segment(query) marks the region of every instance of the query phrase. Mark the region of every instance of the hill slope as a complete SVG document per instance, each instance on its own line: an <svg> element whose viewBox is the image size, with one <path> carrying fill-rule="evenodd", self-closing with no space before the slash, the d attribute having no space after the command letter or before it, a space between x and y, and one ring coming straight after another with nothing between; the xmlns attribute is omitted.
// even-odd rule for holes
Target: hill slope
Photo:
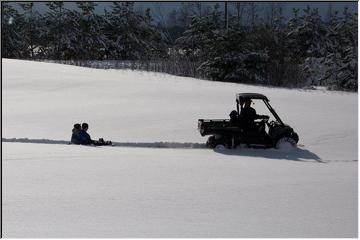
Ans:
<svg viewBox="0 0 360 240"><path fill-rule="evenodd" d="M351 93L293 90L204 81L162 74L132 71L100 70L53 64L3 59L3 123L3 181L3 233L5 237L357 237L357 94ZM245 149L217 152L206 149L159 149L154 142L173 142L175 147L185 142L202 143L206 141L196 130L198 118L225 118L235 106L235 96L236 92L259 92L266 95L283 120L296 130L304 147L289 153L272 149L264 150ZM72 125L76 122L89 122L91 136L131 143L148 142L150 148L104 147L93 147L51 144L20 143L19 138L37 139L41 142L70 139ZM260 114L265 110L259 105L254 105Z"/></svg>

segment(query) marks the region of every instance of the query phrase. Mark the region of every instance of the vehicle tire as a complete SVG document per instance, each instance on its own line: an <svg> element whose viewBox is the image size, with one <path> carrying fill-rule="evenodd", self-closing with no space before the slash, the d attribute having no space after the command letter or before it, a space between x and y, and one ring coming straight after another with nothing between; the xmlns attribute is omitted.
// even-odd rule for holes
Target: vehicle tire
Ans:
<svg viewBox="0 0 360 240"><path fill-rule="evenodd" d="M217 150L223 150L228 149L222 144L217 144L214 149Z"/></svg>
<svg viewBox="0 0 360 240"><path fill-rule="evenodd" d="M297 144L296 140L290 137L286 137L286 136L278 139L275 145L275 148L281 150L291 150L295 148L296 148Z"/></svg>
<svg viewBox="0 0 360 240"><path fill-rule="evenodd" d="M206 144L206 146L213 149L217 149L217 150L230 148L230 146L226 138L222 136L223 137L210 136L207 141Z"/></svg>
<svg viewBox="0 0 360 240"><path fill-rule="evenodd" d="M212 148L212 149L216 147L216 141L215 136L210 136L207 141L206 144L207 147Z"/></svg>

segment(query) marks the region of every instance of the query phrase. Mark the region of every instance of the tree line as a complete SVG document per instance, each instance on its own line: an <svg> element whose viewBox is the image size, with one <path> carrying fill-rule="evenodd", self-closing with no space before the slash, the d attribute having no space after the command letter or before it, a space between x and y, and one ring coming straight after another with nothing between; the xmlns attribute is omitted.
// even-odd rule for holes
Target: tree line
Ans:
<svg viewBox="0 0 360 240"><path fill-rule="evenodd" d="M64 8L64 2L46 2L48 10L42 14L35 10L33 2L18 3L22 10L20 12L8 3L2 1L2 56L7 58L84 61L92 60L113 61L141 61L144 68L152 70L151 66L179 75L199 77L212 80L221 81L292 87L317 86L325 86L333 89L352 90L357 91L357 13L353 13L346 8L340 13L330 9L325 21L316 9L308 7L302 10L293 9L291 19L285 19L281 5L274 3L263 3L245 2L225 3L225 9L220 9L220 3L205 7L200 3L182 3L180 9L171 11L166 17L165 23L154 22L154 14L150 9L136 10L133 2L113 2L109 9L100 14L95 12L96 2L77 2L77 9L71 10ZM269 4L267 13L260 20L257 8L262 4ZM232 12L227 11L228 4L232 6Z"/></svg>

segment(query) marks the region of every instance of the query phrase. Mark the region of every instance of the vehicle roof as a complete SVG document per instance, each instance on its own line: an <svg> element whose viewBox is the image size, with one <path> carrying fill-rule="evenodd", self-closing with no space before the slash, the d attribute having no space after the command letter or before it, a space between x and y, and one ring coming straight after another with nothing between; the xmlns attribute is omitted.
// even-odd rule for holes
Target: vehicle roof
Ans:
<svg viewBox="0 0 360 240"><path fill-rule="evenodd" d="M241 99L239 98L246 99L259 99L268 100L268 99L265 95L257 93L240 93L236 94L236 99L239 100Z"/></svg>

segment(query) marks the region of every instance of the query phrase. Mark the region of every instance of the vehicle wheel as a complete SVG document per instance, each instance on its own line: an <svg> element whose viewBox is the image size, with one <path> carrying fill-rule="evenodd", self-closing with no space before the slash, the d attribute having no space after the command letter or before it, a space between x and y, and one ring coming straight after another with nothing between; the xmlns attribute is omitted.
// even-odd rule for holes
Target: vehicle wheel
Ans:
<svg viewBox="0 0 360 240"><path fill-rule="evenodd" d="M223 150L228 149L222 144L217 144L214 149L217 150Z"/></svg>
<svg viewBox="0 0 360 240"><path fill-rule="evenodd" d="M215 136L210 136L207 141L206 144L207 147L211 148L215 148L216 146L216 141Z"/></svg>
<svg viewBox="0 0 360 240"><path fill-rule="evenodd" d="M289 137L282 137L277 141L275 147L277 148L275 149L285 150L287 151L296 148L297 144L295 140L293 138Z"/></svg>

